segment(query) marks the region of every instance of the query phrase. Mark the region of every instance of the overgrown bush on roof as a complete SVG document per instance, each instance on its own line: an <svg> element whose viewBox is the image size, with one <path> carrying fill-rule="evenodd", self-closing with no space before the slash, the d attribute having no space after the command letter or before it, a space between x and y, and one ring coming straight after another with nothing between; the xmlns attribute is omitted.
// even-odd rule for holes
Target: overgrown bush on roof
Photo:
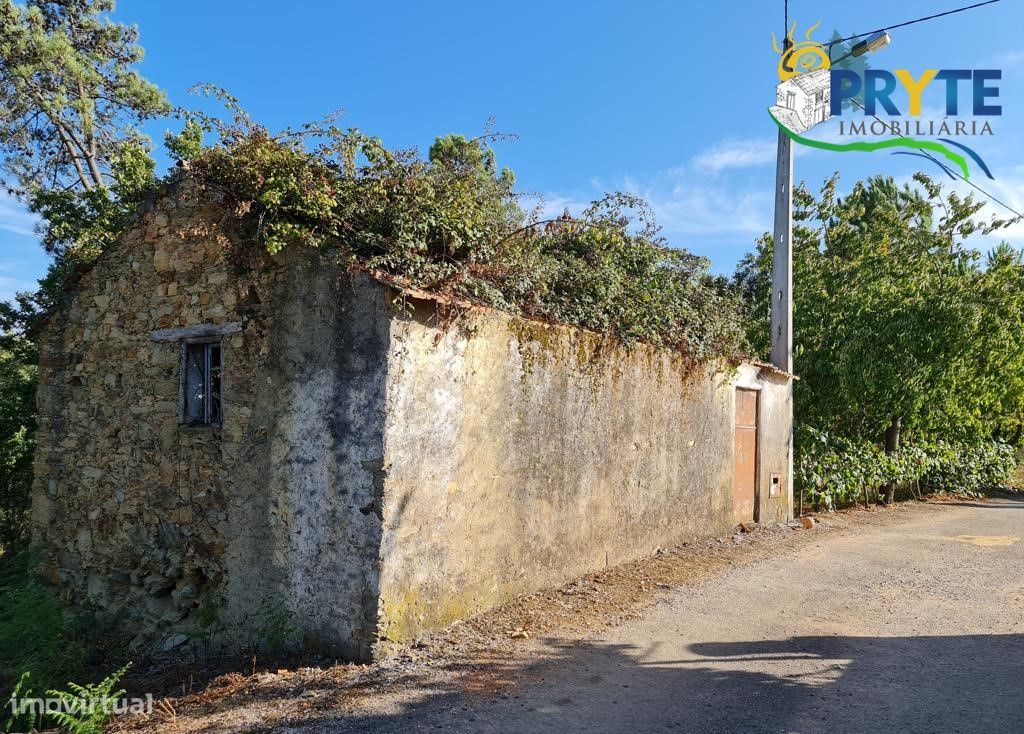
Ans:
<svg viewBox="0 0 1024 734"><path fill-rule="evenodd" d="M237 213L248 241L275 254L288 247L330 248L357 266L379 270L422 288L469 299L523 315L566 323L607 334L627 343L641 341L680 351L696 363L737 356L744 345L737 298L723 280L710 276L708 260L668 246L646 204L632 194L609 194L575 217L565 214L549 218L524 210L511 171L498 169L489 143L499 136L490 134L475 139L453 136L438 138L425 159L412 150L395 151L356 129L341 129L331 121L274 135L250 119L230 97L216 91L234 112L231 122L193 114L181 135L168 137L168 149L207 185L221 191ZM217 135L214 145L202 147L204 129Z"/></svg>

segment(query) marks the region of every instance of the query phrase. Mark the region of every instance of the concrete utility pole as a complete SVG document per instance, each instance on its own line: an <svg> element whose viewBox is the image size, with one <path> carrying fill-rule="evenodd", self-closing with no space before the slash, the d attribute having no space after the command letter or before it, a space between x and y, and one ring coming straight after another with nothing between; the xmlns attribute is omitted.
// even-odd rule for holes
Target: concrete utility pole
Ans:
<svg viewBox="0 0 1024 734"><path fill-rule="evenodd" d="M792 199L793 163L792 140L780 130L778 138L772 276L771 309L771 364L788 373L793 372L792 247Z"/></svg>
<svg viewBox="0 0 1024 734"><path fill-rule="evenodd" d="M793 373L793 313L792 290L793 285L792 228L792 205L793 153L791 140L780 128L778 132L771 298L770 306L771 350L770 358L773 365L789 374ZM792 504L794 483L794 424L793 383L791 379L789 383L788 418L790 424L789 453L789 465L786 469L786 486ZM787 53L792 45L788 35L788 0L786 0L783 54ZM799 512L802 516L803 505L801 492Z"/></svg>
<svg viewBox="0 0 1024 734"><path fill-rule="evenodd" d="M793 156L791 139L780 129L778 133L772 275L772 286L770 306L770 362L779 369L791 374L793 370L792 285L792 180ZM783 0L784 9L783 46L783 60L793 46L789 33L788 0Z"/></svg>

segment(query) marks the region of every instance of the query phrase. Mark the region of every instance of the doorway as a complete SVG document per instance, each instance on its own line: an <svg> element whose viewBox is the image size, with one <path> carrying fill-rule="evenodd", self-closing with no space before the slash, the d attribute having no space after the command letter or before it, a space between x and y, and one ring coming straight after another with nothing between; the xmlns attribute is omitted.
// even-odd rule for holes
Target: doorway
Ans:
<svg viewBox="0 0 1024 734"><path fill-rule="evenodd" d="M735 523L757 521L758 424L759 420L758 399L759 391L737 387L735 404L734 450L733 495L733 519Z"/></svg>

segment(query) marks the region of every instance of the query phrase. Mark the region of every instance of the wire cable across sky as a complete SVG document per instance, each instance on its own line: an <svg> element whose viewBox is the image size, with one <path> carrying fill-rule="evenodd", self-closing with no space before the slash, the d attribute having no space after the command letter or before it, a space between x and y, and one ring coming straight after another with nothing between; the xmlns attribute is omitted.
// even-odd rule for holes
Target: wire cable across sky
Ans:
<svg viewBox="0 0 1024 734"><path fill-rule="evenodd" d="M919 153L930 159L946 171L949 175L953 176L967 184L975 189L986 197L992 202L1000 205L1018 217L1024 219L1024 215L1005 202L990 193L965 177L953 168L947 166L940 161L927 151L920 148L916 148ZM866 112L864 106L858 100L851 100L859 107ZM871 115L876 120L884 125L884 121L876 115Z"/></svg>
<svg viewBox="0 0 1024 734"><path fill-rule="evenodd" d="M960 13L1001 2L1003 0L986 0L986 1L916 19L882 27L871 31L869 31L831 42L832 45L853 40L876 33L893 30L927 21Z"/></svg>

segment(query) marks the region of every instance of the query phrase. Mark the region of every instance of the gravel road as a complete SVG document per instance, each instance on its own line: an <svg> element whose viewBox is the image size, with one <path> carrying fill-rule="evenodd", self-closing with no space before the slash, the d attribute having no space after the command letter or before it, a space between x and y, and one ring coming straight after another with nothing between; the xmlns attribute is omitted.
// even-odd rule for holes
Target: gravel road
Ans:
<svg viewBox="0 0 1024 734"><path fill-rule="evenodd" d="M740 566L704 585L674 591L645 616L599 637L564 645L555 658L516 673L522 684L493 696L439 690L381 712L288 729L294 732L570 732L845 733L896 732L903 734L1024 732L1024 500L1001 499L983 503L967 501L914 513L905 523L848 534L822 532L817 540L791 554Z"/></svg>

